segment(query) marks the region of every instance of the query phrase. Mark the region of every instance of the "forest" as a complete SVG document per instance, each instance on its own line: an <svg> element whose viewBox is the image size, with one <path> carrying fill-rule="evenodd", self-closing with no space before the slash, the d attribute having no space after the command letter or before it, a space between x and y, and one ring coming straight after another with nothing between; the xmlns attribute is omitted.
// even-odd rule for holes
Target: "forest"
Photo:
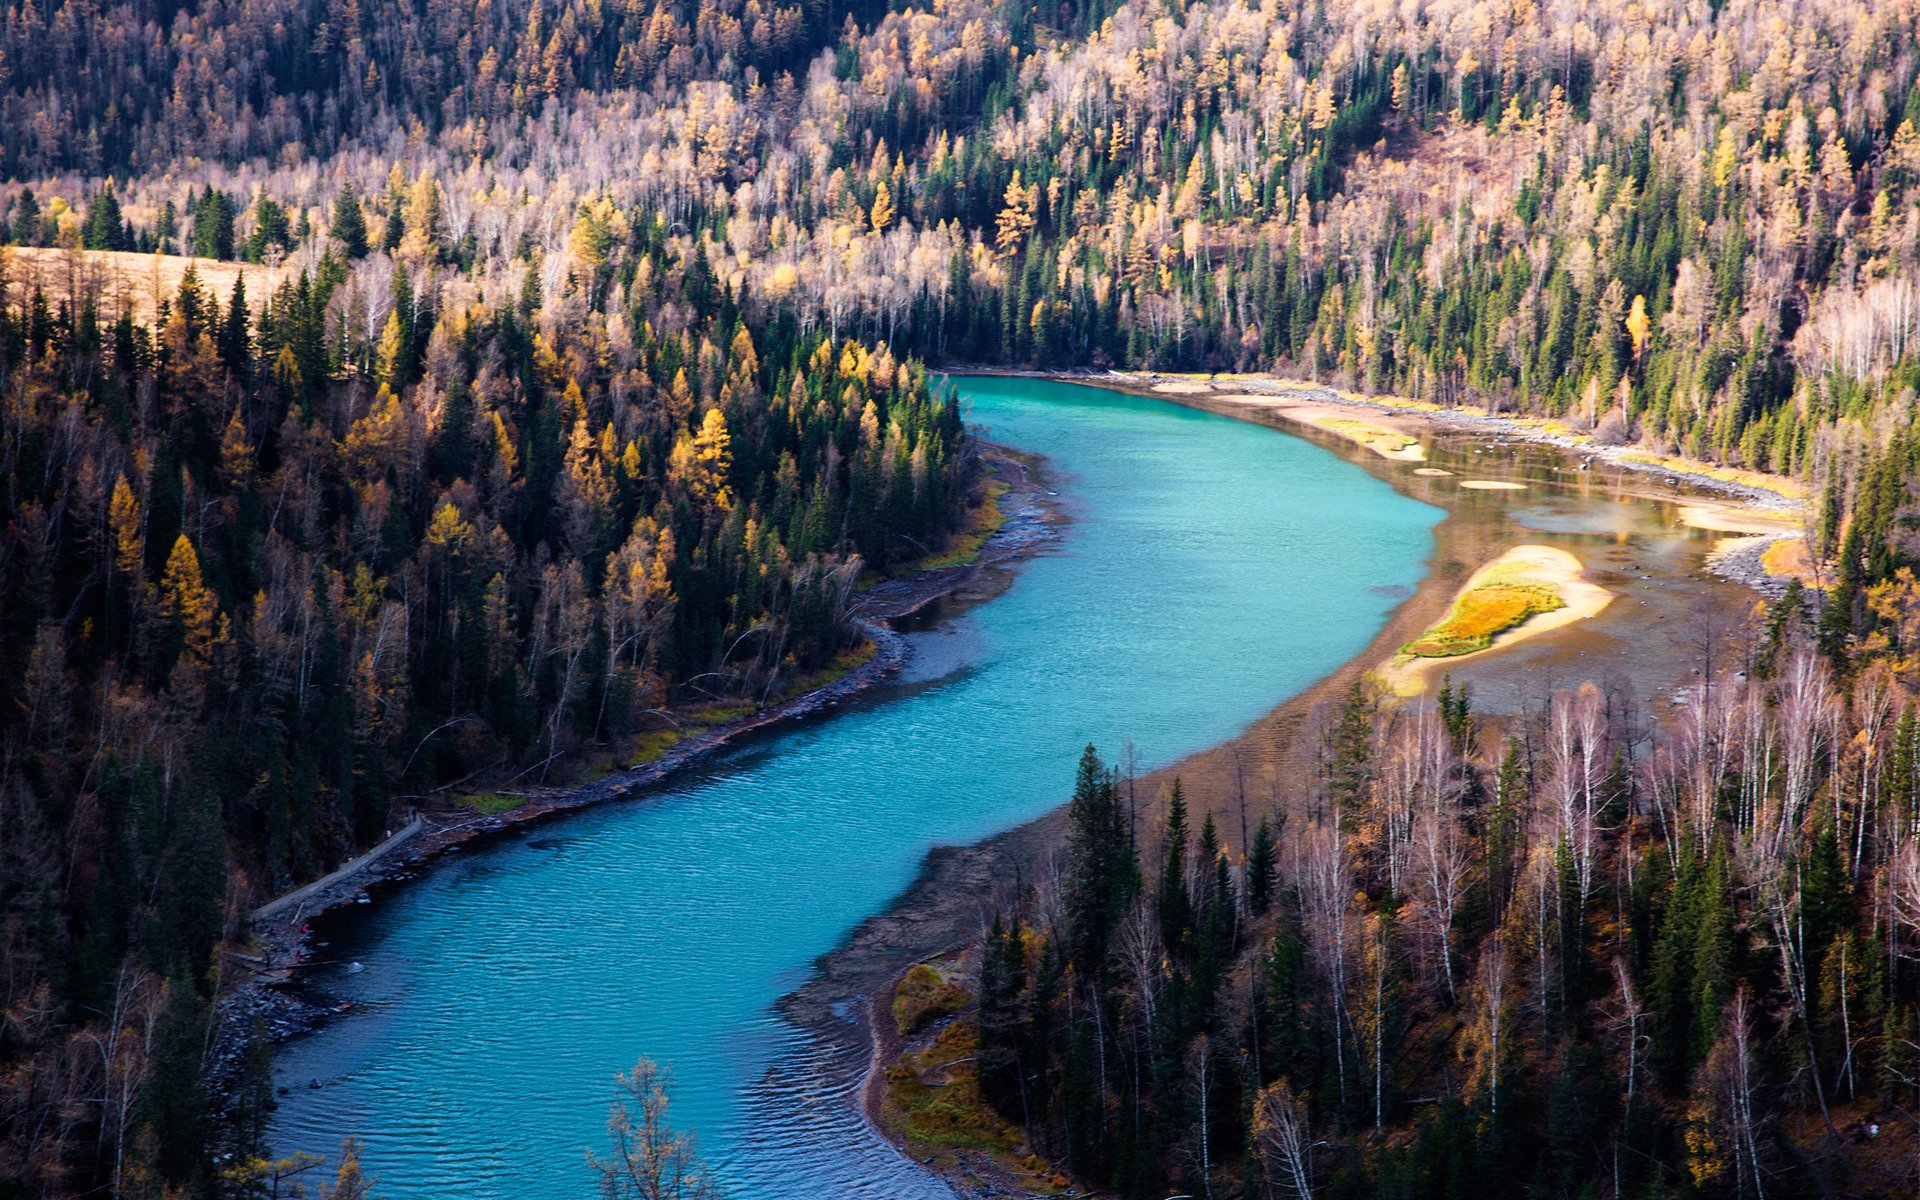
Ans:
<svg viewBox="0 0 1920 1200"><path fill-rule="evenodd" d="M1106 768L1083 764L1069 869L992 933L980 984L983 1088L1052 1157L1115 1192L1531 1190L1760 1195L1760 1180L1831 1194L1912 1175L1850 1142L1862 1113L1915 1111L1915 671L1920 615L1909 482L1920 467L1920 6L1913 1L1217 0L797 0L433 0L3 0L0 4L0 1068L0 1197L271 1195L258 1087L209 1112L212 1015L250 907L375 843L427 794L548 774L564 758L619 746L686 704L757 704L832 666L856 645L855 589L942 547L972 483L975 447L930 366L1272 373L1431 402L1546 415L1601 442L1793 476L1815 496L1812 540L1833 587L1780 603L1746 641L1747 677L1658 720L1619 697L1573 692L1535 726L1479 730L1463 699L1427 713L1354 699L1326 731L1327 787L1267 814L1263 839L1168 824L1116 842Z"/></svg>
<svg viewBox="0 0 1920 1200"><path fill-rule="evenodd" d="M1910 694L1912 659L1841 672L1814 650L1795 596L1774 604L1748 644L1746 680L1693 690L1681 711L1656 722L1643 704L1584 683L1529 720L1483 722L1466 694L1443 687L1437 706L1387 706L1358 685L1318 726L1315 781L1275 802L1241 801L1252 830L1192 824L1177 778L1159 827L1134 829L1130 783L1088 747L1072 793L1069 843L1052 871L993 922L978 953L975 1034L980 1095L1054 1161L1117 1196L1897 1195L1913 1187L1919 1094L1920 858L1912 833L1920 782L1920 718ZM1904 575L1875 597L1910 612L1912 579Z"/></svg>
<svg viewBox="0 0 1920 1200"><path fill-rule="evenodd" d="M274 1182L249 1105L207 1120L212 1008L252 907L380 840L434 793L474 781L541 780L558 757L666 727L676 707L762 702L831 667L861 639L849 607L857 584L941 547L965 492L972 454L953 399L887 349L778 321L751 325L702 257L675 254L660 223L610 232L598 251L606 278L568 274L552 295L526 265L508 287L430 281L440 252L430 179L404 190L419 256L371 259L351 196L334 206L330 250L251 308L242 281L227 298L207 294L190 268L151 326L35 290L0 308L0 366L7 378L0 563L6 760L0 774L0 902L4 902L4 1195L268 1194ZM196 235L232 217L206 192L192 208ZM376 290L373 339L355 336ZM216 1149L242 1164L215 1173Z"/></svg>

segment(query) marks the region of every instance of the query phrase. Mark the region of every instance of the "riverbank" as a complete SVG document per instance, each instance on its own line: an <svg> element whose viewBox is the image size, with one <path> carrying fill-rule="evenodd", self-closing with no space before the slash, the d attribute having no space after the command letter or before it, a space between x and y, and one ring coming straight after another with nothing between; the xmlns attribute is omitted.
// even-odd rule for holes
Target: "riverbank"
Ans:
<svg viewBox="0 0 1920 1200"><path fill-rule="evenodd" d="M216 1097L225 1099L249 1032L258 1024L273 1042L296 1036L350 1007L317 1005L297 986L301 974L326 946L324 920L346 908L371 903L420 876L438 861L527 828L648 790L757 734L835 709L890 678L906 658L905 640L893 627L937 602L972 591L1002 588L1010 566L1052 545L1066 518L1046 480L1043 460L1005 446L983 442L978 506L995 508L993 529L970 528L966 556L942 556L935 565L880 582L860 593L849 611L871 648L858 662L825 674L778 702L686 732L649 760L620 768L578 786L528 789L515 793L521 804L501 812L454 802L418 816L414 823L339 871L258 907L247 919L252 944L224 955L223 970L238 981L228 988L218 1006L213 1071Z"/></svg>
<svg viewBox="0 0 1920 1200"><path fill-rule="evenodd" d="M781 1002L786 1015L832 1042L849 1066L865 1065L858 1099L869 1125L887 1135L882 1113L885 1068L897 1060L902 1043L882 1028L896 986L910 966L978 941L995 907L1011 900L1025 882L1040 877L1048 857L1066 841L1067 813L1065 803L1040 817L974 845L933 847L913 884L887 910L864 921L843 946L819 961L808 982ZM1469 573L1460 568L1461 557L1487 553L1466 531L1440 525L1433 567L1361 652L1324 678L1262 716L1239 736L1132 781L1143 834L1157 824L1160 799L1176 776L1181 779L1196 825L1210 811L1223 831L1241 831L1242 798L1264 802L1280 778L1309 776L1316 768L1316 747L1310 733L1319 719L1387 658L1442 617ZM1018 1172L998 1173L980 1156L968 1156L965 1172L938 1172L964 1200L1021 1195ZM1063 797L1071 767L1062 764Z"/></svg>
<svg viewBox="0 0 1920 1200"><path fill-rule="evenodd" d="M1410 495L1447 507L1451 515L1437 527L1430 570L1364 650L1334 672L1263 716L1237 737L1133 781L1143 833L1157 826L1159 799L1178 776L1196 821L1210 811L1228 843L1243 843L1248 805L1270 803L1294 780L1314 777L1321 724L1350 689L1398 658L1400 648L1440 622L1477 574L1525 540L1522 530L1463 519L1465 511L1493 497L1545 493L1562 484L1598 487L1601 475L1631 475L1636 482L1610 484L1624 495L1675 505L1674 526L1763 525L1776 541L1802 509L1801 500L1761 479L1729 478L1702 463L1697 470L1579 442L1533 424L1472 414L1408 411L1351 398L1327 388L1312 396L1262 395L1243 377L1220 389L1191 379L1040 376L1164 400L1350 447L1344 456ZM860 1104L869 1123L886 1135L886 1072L906 1047L885 1025L893 990L910 966L977 941L994 907L1038 875L1065 838L1065 806L978 844L931 850L916 881L888 910L864 922L783 1005L790 1016L847 1047L848 1060L866 1064ZM1572 657L1582 657L1580 625L1606 607L1613 595L1591 576L1645 579L1639 563L1589 570L1569 555L1553 562L1557 583L1574 601L1505 632L1490 649L1474 654L1419 662L1417 694L1457 667L1504 655L1517 643L1575 646ZM1556 464L1526 479L1476 477L1477 460L1449 457L1453 470L1424 465L1405 442L1427 436L1475 443L1472 454L1497 456L1518 442L1550 449ZM1022 1178L969 1153L961 1166L925 1161L964 1197L1018 1194ZM1737 621L1746 589L1701 580L1698 609L1719 621ZM1708 554L1704 562L1724 579L1765 585L1725 570ZM1638 602L1625 620L1659 619ZM1343 411L1365 418L1343 427Z"/></svg>
<svg viewBox="0 0 1920 1200"><path fill-rule="evenodd" d="M1746 509L1774 514L1787 521L1805 509L1806 491L1796 480L1742 468L1731 468L1671 455L1659 455L1629 444L1609 445L1558 422L1540 418L1492 413L1473 407L1454 408L1384 396L1368 397L1315 383L1249 375L1194 377L1112 372L1092 375L1041 374L1037 377L1106 388L1130 394L1161 398L1244 419L1248 412L1279 414L1283 420L1325 426L1324 422L1287 414L1340 413L1367 414L1370 421L1388 430L1410 436L1423 429L1520 440L1553 447L1579 455L1586 466L1599 461L1667 483L1694 486L1723 494Z"/></svg>

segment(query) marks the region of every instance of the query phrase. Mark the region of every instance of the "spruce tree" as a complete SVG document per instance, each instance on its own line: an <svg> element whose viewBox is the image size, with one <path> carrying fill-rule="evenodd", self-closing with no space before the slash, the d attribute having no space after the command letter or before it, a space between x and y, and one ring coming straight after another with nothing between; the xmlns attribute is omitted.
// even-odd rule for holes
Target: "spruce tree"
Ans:
<svg viewBox="0 0 1920 1200"><path fill-rule="evenodd" d="M1135 891L1135 869L1125 821L1111 773L1090 743L1082 754L1069 807L1068 857L1064 902L1071 963L1087 978L1102 972L1112 931Z"/></svg>
<svg viewBox="0 0 1920 1200"><path fill-rule="evenodd" d="M1169 956L1183 956L1189 934L1193 925L1193 905L1186 881L1187 811L1181 780L1176 776L1171 789L1162 841L1162 853L1156 909L1159 922L1162 944Z"/></svg>
<svg viewBox="0 0 1920 1200"><path fill-rule="evenodd" d="M234 223L235 211L232 200L224 193L210 187L193 208L193 252L195 256L220 260L231 260L234 253Z"/></svg>
<svg viewBox="0 0 1920 1200"><path fill-rule="evenodd" d="M24 189L14 204L11 231L13 242L25 246L39 245L42 237L42 216L40 206L32 190Z"/></svg>
<svg viewBox="0 0 1920 1200"><path fill-rule="evenodd" d="M1248 852L1246 867L1246 890L1249 910L1256 915L1264 915L1270 907L1275 883L1275 862L1276 846L1268 817L1263 815L1256 828Z"/></svg>
<svg viewBox="0 0 1920 1200"><path fill-rule="evenodd" d="M351 262L365 257L369 250L368 231L362 206L354 188L349 184L335 203L330 235L341 243L345 257Z"/></svg>
<svg viewBox="0 0 1920 1200"><path fill-rule="evenodd" d="M121 250L128 249L124 235L124 218L110 179L89 207L86 218L81 228L81 240L83 248L91 250Z"/></svg>

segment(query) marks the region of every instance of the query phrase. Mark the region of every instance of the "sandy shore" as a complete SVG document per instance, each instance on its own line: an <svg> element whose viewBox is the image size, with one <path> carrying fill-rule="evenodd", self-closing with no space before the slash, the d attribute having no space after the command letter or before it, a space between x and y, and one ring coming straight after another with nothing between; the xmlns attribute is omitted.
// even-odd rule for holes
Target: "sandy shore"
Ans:
<svg viewBox="0 0 1920 1200"><path fill-rule="evenodd" d="M1246 407L1271 413L1293 423L1311 426L1360 446L1384 458L1397 462L1422 463L1426 458L1425 448L1420 444L1415 423L1399 415L1369 413L1363 420L1354 406L1345 406L1298 395L1279 395L1244 392L1213 392L1196 383L1151 384L1154 393L1176 396L1207 396L1221 403Z"/></svg>
<svg viewBox="0 0 1920 1200"><path fill-rule="evenodd" d="M1681 520L1690 527L1708 531L1747 535L1796 536L1801 532L1801 522L1788 512L1727 504L1702 503L1680 506L1679 513Z"/></svg>

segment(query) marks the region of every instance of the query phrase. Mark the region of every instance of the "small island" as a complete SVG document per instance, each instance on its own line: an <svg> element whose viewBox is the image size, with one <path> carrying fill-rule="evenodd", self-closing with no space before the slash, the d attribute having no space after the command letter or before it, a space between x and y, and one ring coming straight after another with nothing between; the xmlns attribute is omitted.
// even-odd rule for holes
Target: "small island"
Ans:
<svg viewBox="0 0 1920 1200"><path fill-rule="evenodd" d="M1476 572L1459 591L1444 619L1408 643L1377 672L1390 691L1400 695L1415 695L1424 689L1423 673L1436 661L1473 655L1591 617L1603 610L1613 597L1606 589L1584 579L1581 562L1567 550L1541 545L1517 545Z"/></svg>

